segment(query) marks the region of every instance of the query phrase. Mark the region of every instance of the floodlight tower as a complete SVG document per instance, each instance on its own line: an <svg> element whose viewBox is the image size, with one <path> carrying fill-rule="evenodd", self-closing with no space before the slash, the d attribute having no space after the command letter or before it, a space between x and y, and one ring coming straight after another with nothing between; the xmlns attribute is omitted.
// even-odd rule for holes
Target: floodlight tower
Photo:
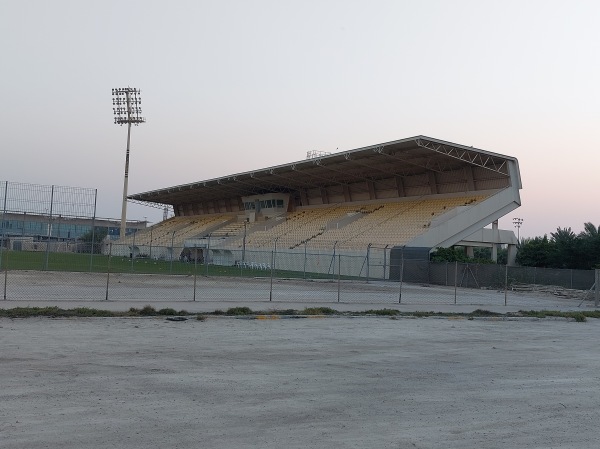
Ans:
<svg viewBox="0 0 600 449"><path fill-rule="evenodd" d="M514 217L513 220L513 224L517 229L517 240L520 244L520 227L521 227L524 220L523 219L518 217Z"/></svg>
<svg viewBox="0 0 600 449"><path fill-rule="evenodd" d="M112 89L113 103L114 123L120 125L127 124L128 128L124 178L123 198L121 219L120 236L121 238L125 237L126 231L126 216L127 202L128 182L131 124L138 125L145 122L145 118L141 117L141 92L139 89L127 87L128 88L116 88Z"/></svg>

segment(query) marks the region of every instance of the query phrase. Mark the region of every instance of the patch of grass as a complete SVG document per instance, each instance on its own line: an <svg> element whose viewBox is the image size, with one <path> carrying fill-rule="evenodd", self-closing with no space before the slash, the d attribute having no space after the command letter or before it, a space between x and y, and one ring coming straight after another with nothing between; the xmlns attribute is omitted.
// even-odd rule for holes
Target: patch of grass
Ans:
<svg viewBox="0 0 600 449"><path fill-rule="evenodd" d="M177 311L175 309L171 308L164 308L157 311L158 316L159 315L166 315L171 316L178 315Z"/></svg>
<svg viewBox="0 0 600 449"><path fill-rule="evenodd" d="M211 314L219 316L220 315L224 315L225 313L225 312L219 309L217 309Z"/></svg>
<svg viewBox="0 0 600 449"><path fill-rule="evenodd" d="M539 318L554 317L558 317L571 318L578 322L583 322L587 321L587 317L600 318L600 311L586 311L568 312L545 310L536 311L534 310L524 311L522 310L518 312L522 316Z"/></svg>
<svg viewBox="0 0 600 449"><path fill-rule="evenodd" d="M416 312L412 312L409 314L415 317L421 317L419 318L425 317L438 316L445 315L431 311L427 312L428 311L414 311Z"/></svg>
<svg viewBox="0 0 600 449"><path fill-rule="evenodd" d="M297 313L297 311L293 309L283 309L285 310L281 310L269 311L270 314L285 315L296 315Z"/></svg>
<svg viewBox="0 0 600 449"><path fill-rule="evenodd" d="M484 317L490 317L503 316L503 314L502 313L494 312L487 310L481 309L477 309L472 312L468 314L469 316Z"/></svg>
<svg viewBox="0 0 600 449"><path fill-rule="evenodd" d="M339 313L335 310L329 307L313 307L309 308L305 308L301 313L301 314L308 315L330 315Z"/></svg>
<svg viewBox="0 0 600 449"><path fill-rule="evenodd" d="M233 307L235 308L230 308L226 311L226 315L238 316L245 315L249 315L253 313L252 310L248 307Z"/></svg>
<svg viewBox="0 0 600 449"><path fill-rule="evenodd" d="M400 314L401 312L398 310L384 308L386 309L373 310L369 310L365 311L365 314L383 316L395 316Z"/></svg>
<svg viewBox="0 0 600 449"><path fill-rule="evenodd" d="M205 321L207 319L206 315L198 314L196 317L197 320L200 321Z"/></svg>
<svg viewBox="0 0 600 449"><path fill-rule="evenodd" d="M138 312L140 316L155 316L157 313L156 309L153 307L149 305L146 305Z"/></svg>
<svg viewBox="0 0 600 449"><path fill-rule="evenodd" d="M102 310L85 307L76 308L72 309L73 312L73 316L86 317L107 317L118 316L114 312L106 310Z"/></svg>

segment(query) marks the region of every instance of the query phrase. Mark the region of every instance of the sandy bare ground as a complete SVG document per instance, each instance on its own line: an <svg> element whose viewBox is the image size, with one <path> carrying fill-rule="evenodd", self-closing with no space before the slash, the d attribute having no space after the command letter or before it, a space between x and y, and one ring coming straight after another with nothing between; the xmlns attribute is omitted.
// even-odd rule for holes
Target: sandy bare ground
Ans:
<svg viewBox="0 0 600 449"><path fill-rule="evenodd" d="M600 319L581 323L563 320L482 320L351 318L261 320L211 318L205 321L170 322L159 318L137 319L0 319L0 446L5 449L68 448L436 448L599 448L598 413L600 402L600 352L597 347Z"/></svg>

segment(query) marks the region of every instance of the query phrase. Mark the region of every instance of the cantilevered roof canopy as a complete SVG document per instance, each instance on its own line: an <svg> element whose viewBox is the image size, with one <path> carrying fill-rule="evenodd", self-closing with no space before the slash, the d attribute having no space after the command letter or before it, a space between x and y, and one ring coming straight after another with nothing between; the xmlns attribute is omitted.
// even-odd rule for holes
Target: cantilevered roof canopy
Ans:
<svg viewBox="0 0 600 449"><path fill-rule="evenodd" d="M218 178L141 193L129 196L132 200L165 204L178 204L195 201L214 201L228 198L262 194L274 192L292 193L305 189L323 188L367 182L376 183L381 180L395 177L405 178L426 173L445 173L460 170L467 166L478 167L490 172L493 177L510 177L508 162L512 161L517 165L517 160L511 157L423 136L409 138L375 145L277 166L265 168ZM516 179L516 188L520 188L520 179Z"/></svg>

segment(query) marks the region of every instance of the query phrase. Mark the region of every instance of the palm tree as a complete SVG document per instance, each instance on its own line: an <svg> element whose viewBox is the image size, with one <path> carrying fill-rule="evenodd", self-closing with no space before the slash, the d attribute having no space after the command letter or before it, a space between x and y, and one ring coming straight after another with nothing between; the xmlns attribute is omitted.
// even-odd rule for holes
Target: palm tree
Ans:
<svg viewBox="0 0 600 449"><path fill-rule="evenodd" d="M579 234L582 244L582 256L586 263L585 268L591 269L592 268L600 268L600 226L596 227L592 222L586 222L584 225L584 231Z"/></svg>

